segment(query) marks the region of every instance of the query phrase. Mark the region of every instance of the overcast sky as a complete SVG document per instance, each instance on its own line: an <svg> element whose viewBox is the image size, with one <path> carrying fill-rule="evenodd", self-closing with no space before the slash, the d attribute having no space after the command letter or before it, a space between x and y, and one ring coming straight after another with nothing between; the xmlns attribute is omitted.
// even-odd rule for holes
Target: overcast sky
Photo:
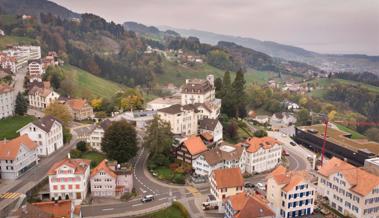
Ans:
<svg viewBox="0 0 379 218"><path fill-rule="evenodd" d="M242 0L51 0L78 13L90 12L101 16L108 20L112 20L120 24L126 21L134 21L148 25L166 25L180 28L204 30L217 33L240 36L251 37L262 40L268 40L302 47L314 51L326 53L362 53L374 55L379 55L379 0Z"/></svg>

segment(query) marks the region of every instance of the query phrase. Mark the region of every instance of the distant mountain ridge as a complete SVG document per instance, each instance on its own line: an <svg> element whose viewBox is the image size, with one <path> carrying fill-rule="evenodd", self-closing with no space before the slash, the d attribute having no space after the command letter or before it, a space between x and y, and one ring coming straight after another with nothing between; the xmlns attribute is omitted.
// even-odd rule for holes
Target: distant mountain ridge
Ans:
<svg viewBox="0 0 379 218"><path fill-rule="evenodd" d="M161 30L167 30L169 29L179 33L184 37L193 36L199 38L202 42L216 45L220 41L225 41L232 42L245 47L264 53L273 57L281 58L285 60L303 62L318 67L324 70L338 72L342 71L361 72L368 71L379 75L379 56L372 56L357 54L343 54L339 55L329 54L322 54L294 46L286 45L270 41L263 41L252 38L227 35L198 30L177 28L166 26L157 26Z"/></svg>

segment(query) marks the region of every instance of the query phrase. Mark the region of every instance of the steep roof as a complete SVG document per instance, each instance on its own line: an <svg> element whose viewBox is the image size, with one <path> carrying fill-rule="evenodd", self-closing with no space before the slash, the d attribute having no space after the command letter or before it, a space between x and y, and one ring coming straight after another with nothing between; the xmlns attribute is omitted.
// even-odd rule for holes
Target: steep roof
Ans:
<svg viewBox="0 0 379 218"><path fill-rule="evenodd" d="M99 165L97 166L92 170L91 169L91 174L90 176L91 178L95 176L98 172L103 171L109 175L110 176L114 178L118 177L117 176L113 170L107 165L108 161L107 159L103 159L105 160L101 161Z"/></svg>
<svg viewBox="0 0 379 218"><path fill-rule="evenodd" d="M54 117L50 115L49 115L35 121L31 122L38 127L46 132L50 132L51 129L54 123L57 122L61 124L62 124L59 120Z"/></svg>
<svg viewBox="0 0 379 218"><path fill-rule="evenodd" d="M0 160L12 160L16 159L18 154L20 150L21 145L25 145L27 147L31 150L32 150L36 149L38 145L33 142L28 136L29 135L25 134L9 141L0 141Z"/></svg>
<svg viewBox="0 0 379 218"><path fill-rule="evenodd" d="M308 172L304 171L287 171L287 169L280 165L267 176L267 178L272 177L278 185L285 185L281 188L286 192L291 191L292 189L302 182L310 182L312 177L311 176Z"/></svg>
<svg viewBox="0 0 379 218"><path fill-rule="evenodd" d="M356 167L346 162L335 157L326 162L318 171L319 174L325 177L328 177L336 173L341 173L351 186L350 190L361 195L361 196L365 196L370 193L373 189L379 185L379 177L365 170Z"/></svg>
<svg viewBox="0 0 379 218"><path fill-rule="evenodd" d="M69 159L67 158L63 160L56 163L49 169L48 174L49 175L55 175L57 169L64 165L68 166L74 169L74 174L83 174L90 166L90 160L82 159Z"/></svg>
<svg viewBox="0 0 379 218"><path fill-rule="evenodd" d="M183 143L184 145L188 150L191 155L196 155L203 152L207 150L207 148L204 143L199 136L191 135L193 136L188 137Z"/></svg>
<svg viewBox="0 0 379 218"><path fill-rule="evenodd" d="M67 104L71 109L76 110L81 110L84 106L88 105L87 102L87 100L83 99L69 99L68 101L67 99Z"/></svg>
<svg viewBox="0 0 379 218"><path fill-rule="evenodd" d="M214 149L207 151L202 154L204 157L207 163L212 166L225 160L239 160L242 154L243 150L244 149L238 146L233 146L223 145L225 146L218 147Z"/></svg>
<svg viewBox="0 0 379 218"><path fill-rule="evenodd" d="M181 91L182 93L193 94L202 94L212 90L212 86L209 82L208 80L193 79L189 81L187 82L189 83L184 84L181 89L183 91Z"/></svg>
<svg viewBox="0 0 379 218"><path fill-rule="evenodd" d="M243 186L244 182L241 172L240 168L226 168L224 169L217 169L212 172L213 175L218 189L224 188L239 187Z"/></svg>
<svg viewBox="0 0 379 218"><path fill-rule="evenodd" d="M219 121L217 119L213 119L205 118L201 120L199 120L199 129L203 129L207 130L214 131L214 130L216 127Z"/></svg>
<svg viewBox="0 0 379 218"><path fill-rule="evenodd" d="M233 216L236 218L250 218L255 217L253 218L268 217L274 217L275 213L270 209L264 199L256 195L250 195L246 193L243 192L229 197L230 202L233 209L234 210L238 212Z"/></svg>
<svg viewBox="0 0 379 218"><path fill-rule="evenodd" d="M253 137L246 140L245 143L248 145L247 152L254 153L258 151L260 147L266 150L271 148L276 144L280 144L279 141L271 137L266 136L266 137L259 138L257 137ZM242 145L241 143L237 145Z"/></svg>
<svg viewBox="0 0 379 218"><path fill-rule="evenodd" d="M71 218L72 207L72 203L71 200L62 200L57 202L53 201L45 202L32 203L33 206L37 207L43 211L47 213L52 215L53 218Z"/></svg>

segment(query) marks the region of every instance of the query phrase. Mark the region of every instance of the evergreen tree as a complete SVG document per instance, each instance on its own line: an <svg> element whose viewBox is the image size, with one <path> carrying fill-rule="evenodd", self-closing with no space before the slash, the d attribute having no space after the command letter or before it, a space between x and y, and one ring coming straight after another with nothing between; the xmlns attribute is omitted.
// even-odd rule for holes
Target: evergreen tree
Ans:
<svg viewBox="0 0 379 218"><path fill-rule="evenodd" d="M15 105L15 112L17 115L21 115L21 116L25 114L27 111L28 102L27 101L25 97L19 92L17 95Z"/></svg>
<svg viewBox="0 0 379 218"><path fill-rule="evenodd" d="M150 125L147 129L147 134L144 139L144 142L145 146L149 148L151 152L152 157L155 158L157 155L162 154L167 154L173 142L173 138L172 136L170 124L161 120L158 116L155 116Z"/></svg>
<svg viewBox="0 0 379 218"><path fill-rule="evenodd" d="M245 117L246 115L246 106L247 98L245 90L246 79L245 81L244 77L244 73L241 68L239 71L237 71L235 79L232 85L232 98L234 102L233 107L234 105L235 109L234 111L236 117Z"/></svg>
<svg viewBox="0 0 379 218"><path fill-rule="evenodd" d="M105 131L101 146L103 152L104 151L109 159L114 160L120 163L125 163L135 156L138 150L137 145L136 131L133 126L124 120L118 121L113 123Z"/></svg>
<svg viewBox="0 0 379 218"><path fill-rule="evenodd" d="M221 93L222 101L222 107L221 109L222 113L223 113L229 116L229 117L234 116L235 112L235 108L233 106L234 102L233 97L231 80L230 73L229 71L226 71L224 75L223 81L223 85Z"/></svg>
<svg viewBox="0 0 379 218"><path fill-rule="evenodd" d="M223 82L221 78L216 78L215 81L214 85L215 84L216 99L217 98L222 98Z"/></svg>

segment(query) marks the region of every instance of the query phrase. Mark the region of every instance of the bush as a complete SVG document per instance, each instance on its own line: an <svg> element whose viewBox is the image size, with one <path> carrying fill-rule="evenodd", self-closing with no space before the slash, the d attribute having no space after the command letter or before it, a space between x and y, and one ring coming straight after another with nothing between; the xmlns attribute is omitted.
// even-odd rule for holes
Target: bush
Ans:
<svg viewBox="0 0 379 218"><path fill-rule="evenodd" d="M72 136L69 129L65 128L63 128L63 139L64 143L66 143L70 142L70 141L72 138Z"/></svg>
<svg viewBox="0 0 379 218"><path fill-rule="evenodd" d="M84 141L79 141L76 146L77 150L78 150L84 153L84 152L88 151L87 143Z"/></svg>
<svg viewBox="0 0 379 218"><path fill-rule="evenodd" d="M260 138L267 136L267 132L264 130L260 130L262 129L258 130L254 132L254 136Z"/></svg>
<svg viewBox="0 0 379 218"><path fill-rule="evenodd" d="M181 211L181 212L183 216L182 218L190 218L190 215L186 208L180 203L176 201L175 200L172 204L172 206L176 208Z"/></svg>
<svg viewBox="0 0 379 218"><path fill-rule="evenodd" d="M76 149L74 149L70 151L70 154L71 158L75 159L76 158L80 158L82 154L80 150Z"/></svg>
<svg viewBox="0 0 379 218"><path fill-rule="evenodd" d="M171 163L170 165L169 163L169 168L173 171L175 171L179 166L179 164L175 163Z"/></svg>

